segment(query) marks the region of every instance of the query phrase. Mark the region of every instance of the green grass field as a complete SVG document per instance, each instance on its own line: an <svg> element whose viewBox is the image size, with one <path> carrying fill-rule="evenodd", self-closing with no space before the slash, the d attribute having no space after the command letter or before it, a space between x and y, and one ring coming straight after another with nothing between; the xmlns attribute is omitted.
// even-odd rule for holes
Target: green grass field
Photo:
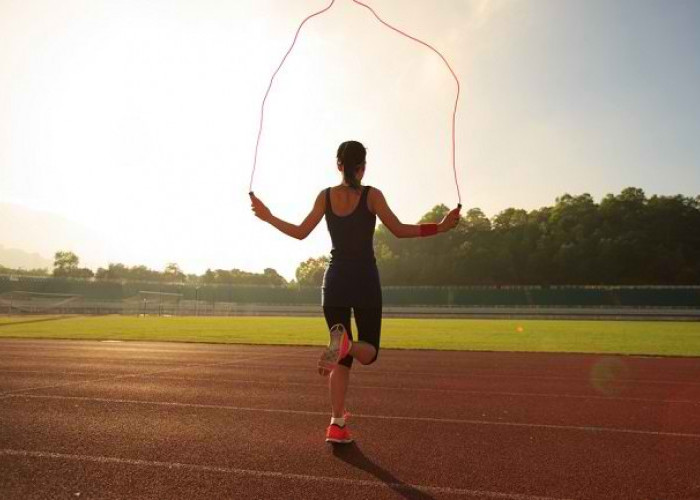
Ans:
<svg viewBox="0 0 700 500"><path fill-rule="evenodd" d="M489 320L467 319L383 319L382 348L465 350L565 352L700 356L700 322L598 321L564 320ZM0 337L60 339L124 340L297 345L323 345L326 340L326 326L323 318L277 317L167 317L88 316L54 317L13 316L0 318Z"/></svg>

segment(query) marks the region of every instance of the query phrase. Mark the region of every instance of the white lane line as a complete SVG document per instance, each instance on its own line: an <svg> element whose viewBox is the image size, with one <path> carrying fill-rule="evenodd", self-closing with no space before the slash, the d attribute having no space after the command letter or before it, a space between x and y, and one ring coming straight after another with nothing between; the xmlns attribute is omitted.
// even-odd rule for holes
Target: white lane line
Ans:
<svg viewBox="0 0 700 500"><path fill-rule="evenodd" d="M657 404L679 404L700 405L700 400L673 400L633 397L563 394L496 391L485 391L452 389L362 385L353 385L353 389L416 392L427 392L481 396L506 396L511 397L565 399L594 400L612 402L618 401ZM205 382L255 384L260 385L300 387L317 387L327 384L303 382L266 381L247 379L224 378L187 377L159 376L158 372L142 374L142 376L151 376L155 380ZM0 370L0 373L30 373L76 375L88 375L92 372L86 372L23 370Z"/></svg>
<svg viewBox="0 0 700 500"><path fill-rule="evenodd" d="M433 388L419 388L372 385L352 385L357 389L367 389L435 392L461 394L510 396L515 397L567 398L576 399L587 399L611 401L626 401L646 403L683 404L700 405L700 401L688 400L671 400L617 396L578 395L499 391L483 391ZM270 368L270 365L243 364L250 360L271 359L289 357L282 354L270 354L252 358L248 357L241 358L234 362L228 362L204 364L190 364L164 370L134 374L109 374L111 377L95 379L88 381L76 381L65 384L72 385L84 382L98 382L128 377L148 376L171 372L186 368L228 366L245 368L252 367L261 367ZM221 381L277 385L302 386L319 386L313 383L271 382L255 380L230 378L174 377L154 377L163 380ZM71 371L17 370L0 369L0 373L26 373L84 375L89 375L95 372ZM638 382L654 384L700 385L700 382L686 382L633 380L616 380L617 383L632 382ZM17 390L22 391L57 388L64 385L53 385ZM436 375L440 374L425 372L380 372L382 373ZM535 377L531 376L528 378L548 378L566 380L579 380L562 377ZM590 378L590 382L598 380L610 382L606 379ZM0 398L15 391L5 393L0 393ZM487 378L487 376L477 376L472 378ZM498 378L510 378L507 376L494 376ZM357 375L368 375L368 373Z"/></svg>
<svg viewBox="0 0 700 500"><path fill-rule="evenodd" d="M550 375L507 374L498 373L502 371L508 371L508 367L493 373L449 372L434 372L375 369L373 368L357 374L362 376L381 375L410 375L457 378L502 379L558 380L567 381L595 381L610 382L608 378L562 376ZM631 383L673 385L700 385L700 381L689 381L646 379L615 379L619 383ZM318 346L305 346L258 345L242 344L221 344L222 347L238 347L251 348L237 350L236 354L246 354L245 351L256 352L258 347L262 347L267 352L280 348L288 347L313 349ZM270 357L278 358L306 360L314 365L317 359L313 356L280 353ZM135 341L124 342L124 346L115 346L121 352L142 352L143 350L136 347L126 349L122 347L138 343ZM174 349L149 349L144 352L161 352L186 353L189 351ZM221 349L214 350L196 350L194 354L205 354L209 352L224 355ZM240 367L251 367L270 368L269 364L241 364ZM305 368L294 365L285 367L295 370L301 370ZM10 357L23 358L27 356L23 355L10 355ZM254 361L268 357L264 356L261 358L253 357L249 359ZM633 356L616 356L623 360ZM88 346L85 348L91 350L100 348ZM394 349L385 349L389 351L401 351ZM61 357L73 358L72 356L66 355ZM603 356L615 356L607 354Z"/></svg>
<svg viewBox="0 0 700 500"><path fill-rule="evenodd" d="M162 370L121 375L85 380L66 382L57 384L12 390L0 393L0 400L18 394L31 391L45 389L52 389L99 382L113 381L130 378L135 378L171 372L193 367L202 368L230 365L234 365L241 361L251 359L248 357L240 359L237 359L219 363L197 364L198 363L177 366ZM269 354L257 357L254 359L264 359L276 356L272 354Z"/></svg>
<svg viewBox="0 0 700 500"><path fill-rule="evenodd" d="M449 371L450 372L424 372L418 371L388 370L369 368L362 371L355 372L355 376L367 377L375 375L400 375L398 376L410 375L448 378L451 379L506 379L545 380L553 380L577 382L589 382L593 381L610 382L610 378L598 377L588 377L584 376L580 377L545 375L536 375L492 373L491 374ZM698 381L661 380L653 379L641 379L619 378L614 380L617 383L641 384L682 385L700 385ZM241 364L240 368L263 368L270 369L270 364L252 364ZM296 371L304 370L305 368L295 365L283 367ZM510 368L505 368L500 372L504 371L508 372ZM316 361L309 358L309 362Z"/></svg>
<svg viewBox="0 0 700 500"><path fill-rule="evenodd" d="M646 403L683 404L700 405L700 401L686 400L668 400L645 398L609 396L556 394L519 392L485 391L432 388L422 388L387 386L359 385L353 385L352 389L375 390L429 392L486 396L491 395L517 397L565 398L575 399L613 401L624 401ZM231 382L264 385L278 386L318 387L319 383L286 382L278 381L265 381L246 379L187 377L155 376L153 379L179 381L201 381L221 383Z"/></svg>
<svg viewBox="0 0 700 500"><path fill-rule="evenodd" d="M123 458L115 457L69 454L39 451L8 449L0 449L0 455L19 457L90 462L101 464L112 464L180 469L197 472L221 473L242 476L251 476L256 478L307 481L311 481L319 483L329 483L397 490L408 492L419 490L425 493L445 494L459 496L475 496L481 498L489 498L509 500L565 500L551 497L512 493L508 493L480 490L412 484L397 482L387 482L357 479L289 473L208 465Z"/></svg>
<svg viewBox="0 0 700 500"><path fill-rule="evenodd" d="M377 370L372 372L367 371L362 375L378 374L414 375L456 378L502 379L552 380L556 380L576 382L588 382L593 381L610 382L610 378L596 377L576 377L541 375L505 374L500 374L496 373L490 374L454 373L419 372L405 371L383 371ZM665 380L649 379L638 379L618 378L614 380L617 383L643 384L682 385L700 385L700 382L694 381ZM508 371L507 367L502 371Z"/></svg>
<svg viewBox="0 0 700 500"><path fill-rule="evenodd" d="M700 439L700 434L657 431L591 426L580 426L493 421L445 418L359 414L352 413L352 418L364 418L368 419L425 422L443 424L500 426L565 430L592 432L630 434L682 438ZM273 413L320 416L327 417L329 412L268 408L259 408L212 404L170 402L101 398L77 396L10 394L7 398L47 399L81 401L102 403L165 406L183 408L195 408L247 412Z"/></svg>
<svg viewBox="0 0 700 500"><path fill-rule="evenodd" d="M6 370L0 369L0 373L21 374L43 374L50 375L54 374L71 375L94 375L94 372L84 371L73 371L51 370ZM118 375L122 372L109 372L106 374L113 375Z"/></svg>
<svg viewBox="0 0 700 500"><path fill-rule="evenodd" d="M67 363L84 360L99 360L105 357L112 359L119 359L120 355L132 354L151 355L150 359L176 360L183 357L216 358L229 358L233 356L250 357L254 359L261 355L267 356L272 355L277 358L293 360L298 359L304 359L315 362L314 356L308 355L302 356L295 354L289 354L280 349L254 349L252 345L244 345L252 349L211 350L205 349L159 349L136 345L130 341L117 341L112 345L105 345L105 341L94 341L96 345L83 349L59 349L48 352L33 350L12 351L4 352L2 362L9 360L22 360L29 359L33 362L52 362L63 361ZM195 346L204 346L208 344L188 344ZM149 358L139 358L138 361Z"/></svg>

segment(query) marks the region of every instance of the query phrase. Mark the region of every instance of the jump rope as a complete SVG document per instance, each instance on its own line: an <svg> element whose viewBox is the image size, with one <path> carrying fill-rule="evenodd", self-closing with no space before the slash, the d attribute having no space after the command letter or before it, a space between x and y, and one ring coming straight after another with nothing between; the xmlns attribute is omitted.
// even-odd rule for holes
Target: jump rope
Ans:
<svg viewBox="0 0 700 500"><path fill-rule="evenodd" d="M454 109L452 115L452 166L454 175L454 179L458 198L458 208L461 208L461 197L458 180L455 158L455 127L457 108L460 92L460 83L458 78L449 63L441 53L429 44L418 39L391 25L386 22L368 5L358 0L351 0L355 3L369 10L381 24L406 37L417 42L430 49L440 57L447 67L454 78L457 85L457 93L455 98ZM260 122L255 149L254 159L249 188L249 194L253 196L253 183L257 162L258 150L262 133L263 127L265 103L270 92L275 77L281 68L294 47L302 27L307 21L316 16L323 14L331 8L336 0L332 0L327 7L308 16L303 20L297 29L291 45L285 54L282 60L272 76L262 102L260 116Z"/></svg>

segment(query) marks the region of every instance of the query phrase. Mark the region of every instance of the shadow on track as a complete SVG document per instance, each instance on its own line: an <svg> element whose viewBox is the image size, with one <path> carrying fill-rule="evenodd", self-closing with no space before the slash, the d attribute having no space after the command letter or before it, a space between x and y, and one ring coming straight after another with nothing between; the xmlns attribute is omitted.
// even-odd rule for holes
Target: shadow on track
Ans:
<svg viewBox="0 0 700 500"><path fill-rule="evenodd" d="M364 455L362 451L354 442L350 444L345 444L333 445L333 455L352 466L370 473L387 486L405 498L412 500L433 500L435 498L411 485L403 482L397 478L390 472L377 465Z"/></svg>

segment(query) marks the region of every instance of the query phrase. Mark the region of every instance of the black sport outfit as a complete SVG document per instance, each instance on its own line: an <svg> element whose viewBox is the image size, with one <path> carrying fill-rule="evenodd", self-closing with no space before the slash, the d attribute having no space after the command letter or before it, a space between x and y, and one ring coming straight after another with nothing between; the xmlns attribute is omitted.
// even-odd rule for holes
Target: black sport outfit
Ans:
<svg viewBox="0 0 700 500"><path fill-rule="evenodd" d="M324 276L322 292L322 304L325 318L329 327L342 322L351 337L352 333L350 317L353 310L358 330L358 339L374 346L378 354L381 328L382 304L381 286L373 249L373 238L377 216L369 211L367 200L370 186L363 187L358 205L352 213L346 216L336 216L331 209L330 188L326 190L325 216L332 243L331 258ZM339 362L349 368L352 364L353 358L348 355Z"/></svg>

